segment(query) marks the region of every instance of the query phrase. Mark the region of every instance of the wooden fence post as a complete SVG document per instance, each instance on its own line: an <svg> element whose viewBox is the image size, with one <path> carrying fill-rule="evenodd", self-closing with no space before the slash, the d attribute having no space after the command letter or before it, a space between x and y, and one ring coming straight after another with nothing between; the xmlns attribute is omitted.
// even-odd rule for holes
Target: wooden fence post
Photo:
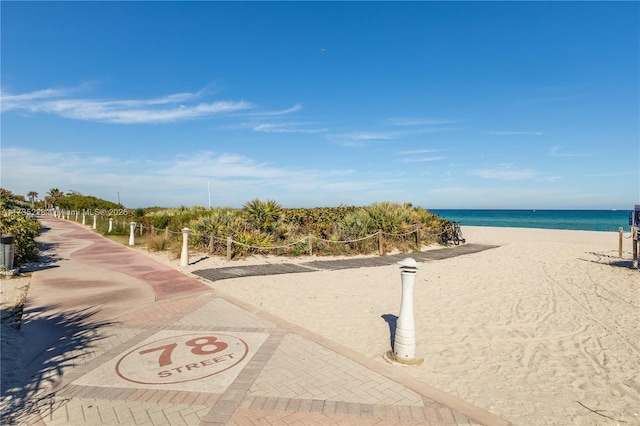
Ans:
<svg viewBox="0 0 640 426"><path fill-rule="evenodd" d="M165 239L168 240L169 238L169 229L167 224L167 227L165 229Z"/></svg>
<svg viewBox="0 0 640 426"><path fill-rule="evenodd" d="M212 233L210 234L209 245L209 253L213 253L214 249L214 234Z"/></svg>
<svg viewBox="0 0 640 426"><path fill-rule="evenodd" d="M619 258L622 258L623 250L623 228L621 227L619 227Z"/></svg>
<svg viewBox="0 0 640 426"><path fill-rule="evenodd" d="M231 253L232 240L231 236L227 236L227 260L230 261L231 259L232 251Z"/></svg>
<svg viewBox="0 0 640 426"><path fill-rule="evenodd" d="M420 231L419 227L416 231L416 243L417 251L420 251L421 247L420 235Z"/></svg>
<svg viewBox="0 0 640 426"><path fill-rule="evenodd" d="M308 236L308 243L309 255L312 256L313 254L313 243L312 241L313 237L310 233Z"/></svg>
<svg viewBox="0 0 640 426"><path fill-rule="evenodd" d="M379 254L380 256L384 255L383 248L383 233L381 228L378 232L378 236Z"/></svg>
<svg viewBox="0 0 640 426"><path fill-rule="evenodd" d="M142 236L143 234L143 227L142 223L140 223L140 227L139 236Z"/></svg>
<svg viewBox="0 0 640 426"><path fill-rule="evenodd" d="M151 225L151 235L154 236L156 235L154 234L156 234L154 225Z"/></svg>

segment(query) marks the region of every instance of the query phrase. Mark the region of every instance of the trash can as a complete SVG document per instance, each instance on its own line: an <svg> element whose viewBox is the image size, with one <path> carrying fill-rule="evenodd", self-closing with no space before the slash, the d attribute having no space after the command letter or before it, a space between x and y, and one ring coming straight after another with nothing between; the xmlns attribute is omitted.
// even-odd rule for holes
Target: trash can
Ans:
<svg viewBox="0 0 640 426"><path fill-rule="evenodd" d="M2 269L7 271L13 269L14 262L15 248L15 235L1 235L0 239L1 257L1 262Z"/></svg>

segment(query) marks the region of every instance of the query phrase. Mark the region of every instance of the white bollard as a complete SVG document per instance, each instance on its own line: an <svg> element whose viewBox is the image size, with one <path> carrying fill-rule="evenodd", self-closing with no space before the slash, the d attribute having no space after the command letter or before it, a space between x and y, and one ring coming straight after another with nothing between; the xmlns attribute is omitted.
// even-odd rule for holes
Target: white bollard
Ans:
<svg viewBox="0 0 640 426"><path fill-rule="evenodd" d="M86 225L85 215L83 212L82 219L82 225Z"/></svg>
<svg viewBox="0 0 640 426"><path fill-rule="evenodd" d="M93 218L93 222L92 229L97 229L97 215L94 215Z"/></svg>
<svg viewBox="0 0 640 426"><path fill-rule="evenodd" d="M78 220L78 212L77 210L73 213L75 213L75 222L79 221Z"/></svg>
<svg viewBox="0 0 640 426"><path fill-rule="evenodd" d="M109 218L109 225L108 232L111 233L113 228L113 218Z"/></svg>
<svg viewBox="0 0 640 426"><path fill-rule="evenodd" d="M134 233L136 225L136 222L130 222L130 230L129 243L127 243L131 246L135 245L135 240Z"/></svg>
<svg viewBox="0 0 640 426"><path fill-rule="evenodd" d="M423 358L416 359L416 338L413 303L413 293L417 270L421 265L412 258L407 258L397 263L401 266L402 294L400 312L397 320L395 334L393 352L389 354L391 359L400 363L416 365L423 363Z"/></svg>
<svg viewBox="0 0 640 426"><path fill-rule="evenodd" d="M183 237L183 241L180 261L180 265L183 266L188 266L189 264L188 240L190 230L188 229L190 228L184 228L182 229Z"/></svg>

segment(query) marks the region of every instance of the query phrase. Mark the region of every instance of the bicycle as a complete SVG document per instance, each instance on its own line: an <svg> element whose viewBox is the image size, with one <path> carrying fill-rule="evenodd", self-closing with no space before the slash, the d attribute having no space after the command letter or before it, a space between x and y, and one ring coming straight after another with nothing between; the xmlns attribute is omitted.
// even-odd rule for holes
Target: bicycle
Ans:
<svg viewBox="0 0 640 426"><path fill-rule="evenodd" d="M466 241L464 237L463 236L460 226L461 222L451 222L451 231L452 239L454 243L454 245L458 245L461 243L459 242L465 243Z"/></svg>

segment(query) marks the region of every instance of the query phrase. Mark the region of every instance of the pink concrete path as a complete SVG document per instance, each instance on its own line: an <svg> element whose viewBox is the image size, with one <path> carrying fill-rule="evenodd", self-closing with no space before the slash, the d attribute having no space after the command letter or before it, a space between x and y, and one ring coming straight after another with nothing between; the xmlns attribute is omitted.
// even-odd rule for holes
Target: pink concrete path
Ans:
<svg viewBox="0 0 640 426"><path fill-rule="evenodd" d="M78 239L91 242L92 244L76 251L71 254L71 259L99 268L103 268L121 272L144 281L153 289L157 300L203 291L208 291L210 288L194 279L144 256L134 252L130 249L105 238L89 229L80 226L72 222L60 221L55 227L70 228L71 232L63 234L63 238Z"/></svg>
<svg viewBox="0 0 640 426"><path fill-rule="evenodd" d="M105 239L77 223L47 217L41 219L46 230L39 239L44 247L45 261L33 272L21 331L24 338L24 383L2 395L2 423L28 425L347 425L509 425L507 421L401 373L406 366L392 366L379 359L367 358L323 337L241 301L222 294L135 251Z"/></svg>

